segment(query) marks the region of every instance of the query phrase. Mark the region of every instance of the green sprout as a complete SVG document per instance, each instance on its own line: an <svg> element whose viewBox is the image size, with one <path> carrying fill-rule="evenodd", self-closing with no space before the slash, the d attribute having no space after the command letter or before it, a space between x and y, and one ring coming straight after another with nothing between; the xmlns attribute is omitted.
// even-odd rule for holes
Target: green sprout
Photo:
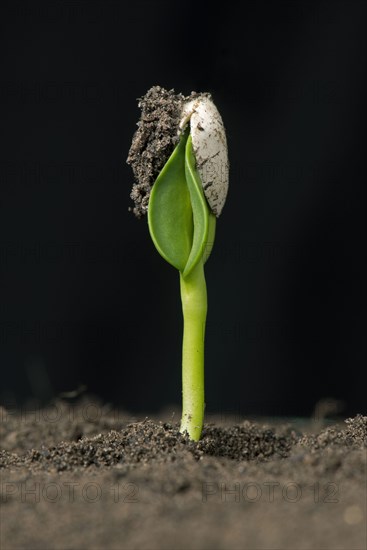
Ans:
<svg viewBox="0 0 367 550"><path fill-rule="evenodd" d="M164 259L179 271L184 328L183 333L182 364L182 415L180 431L188 434L191 439L197 442L200 438L203 426L205 405L204 396L204 346L207 309L207 295L204 266L211 252L215 238L216 218L224 203L227 189L227 153L224 130L220 116L209 96L196 94L195 100L186 101L183 108L178 143L161 170L151 188L147 208L149 232L157 250ZM223 180L223 167L214 160L223 154L226 161ZM202 169L200 174L198 158L202 167L211 165L210 178ZM213 123L216 136L213 141ZM203 136L205 143L200 142Z"/></svg>

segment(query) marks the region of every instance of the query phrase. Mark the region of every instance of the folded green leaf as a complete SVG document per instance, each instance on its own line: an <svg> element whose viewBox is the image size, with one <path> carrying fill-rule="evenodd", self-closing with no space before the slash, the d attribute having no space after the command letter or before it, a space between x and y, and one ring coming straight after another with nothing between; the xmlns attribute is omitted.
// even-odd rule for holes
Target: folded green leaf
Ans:
<svg viewBox="0 0 367 550"><path fill-rule="evenodd" d="M187 277L203 256L206 251L205 249L208 241L209 221L209 217L210 211L204 194L200 177L195 166L196 163L192 146L192 139L190 134L186 144L185 166L186 180L190 194L194 226L193 241L191 251L183 273L183 277Z"/></svg>
<svg viewBox="0 0 367 550"><path fill-rule="evenodd" d="M211 211L209 214L208 234L207 241L204 248L203 258L204 264L205 264L209 257L212 251L214 244L216 228L216 217Z"/></svg>
<svg viewBox="0 0 367 550"><path fill-rule="evenodd" d="M189 191L186 183L185 166L185 148L188 134L184 134L171 156L160 173L151 191L148 210L148 223L151 237L158 251L164 259L180 271L184 271L192 247L193 235L193 217Z"/></svg>
<svg viewBox="0 0 367 550"><path fill-rule="evenodd" d="M183 277L187 277L202 258L205 263L209 256L214 242L216 220L215 215L211 212L204 194L200 177L195 166L195 158L192 147L191 136L185 133L159 175L151 191L148 210L148 221L151 237L158 251L167 261L181 272Z"/></svg>

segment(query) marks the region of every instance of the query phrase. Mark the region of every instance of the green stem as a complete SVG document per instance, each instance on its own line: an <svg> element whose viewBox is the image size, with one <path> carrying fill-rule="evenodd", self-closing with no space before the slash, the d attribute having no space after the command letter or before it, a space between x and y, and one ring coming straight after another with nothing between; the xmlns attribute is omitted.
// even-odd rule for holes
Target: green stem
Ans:
<svg viewBox="0 0 367 550"><path fill-rule="evenodd" d="M182 381L183 403L181 426L181 433L187 431L191 439L197 442L200 438L203 425L205 403L204 402L204 350L205 328L207 309L207 296L203 262L202 258L188 276L184 278L180 272L180 283L184 325L183 338L182 369Z"/></svg>

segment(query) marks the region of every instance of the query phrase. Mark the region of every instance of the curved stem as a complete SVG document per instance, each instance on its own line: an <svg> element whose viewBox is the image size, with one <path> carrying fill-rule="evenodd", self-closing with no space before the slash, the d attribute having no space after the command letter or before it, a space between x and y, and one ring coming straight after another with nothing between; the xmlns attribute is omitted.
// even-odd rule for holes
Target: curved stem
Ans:
<svg viewBox="0 0 367 550"><path fill-rule="evenodd" d="M203 425L205 403L204 402L204 350L205 328L207 309L207 295L203 261L202 258L188 276L184 278L180 272L180 285L184 324L183 339L182 368L182 382L183 404L181 425L180 432L187 431L191 439L197 442L200 438Z"/></svg>

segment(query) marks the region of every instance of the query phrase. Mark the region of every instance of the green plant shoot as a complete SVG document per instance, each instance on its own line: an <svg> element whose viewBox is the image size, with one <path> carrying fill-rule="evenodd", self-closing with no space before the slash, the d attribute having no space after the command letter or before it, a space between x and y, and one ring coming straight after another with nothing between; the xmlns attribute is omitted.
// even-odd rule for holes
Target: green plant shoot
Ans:
<svg viewBox="0 0 367 550"><path fill-rule="evenodd" d="M222 119L209 93L192 92L188 97L154 85L139 101L141 116L134 134L127 161L132 167L135 179L130 196L136 205L131 209L138 219L147 214L150 234L156 248L163 258L179 271L184 328L183 333L182 366L182 396L183 406L180 432L187 433L192 440L200 440L204 417L204 347L207 310L207 294L204 270L204 265L211 252L215 238L216 218L220 216L227 197L229 174L228 156L226 135Z"/></svg>
<svg viewBox="0 0 367 550"><path fill-rule="evenodd" d="M148 209L148 223L151 236L156 248L163 258L180 272L180 286L184 325L182 359L182 383L183 405L181 425L181 432L187 432L192 440L199 441L202 431L205 405L204 396L204 348L207 307L207 293L204 272L204 265L210 254L214 242L216 219L209 207L203 191L203 186L196 165L191 136L186 131L159 175L152 188Z"/></svg>

